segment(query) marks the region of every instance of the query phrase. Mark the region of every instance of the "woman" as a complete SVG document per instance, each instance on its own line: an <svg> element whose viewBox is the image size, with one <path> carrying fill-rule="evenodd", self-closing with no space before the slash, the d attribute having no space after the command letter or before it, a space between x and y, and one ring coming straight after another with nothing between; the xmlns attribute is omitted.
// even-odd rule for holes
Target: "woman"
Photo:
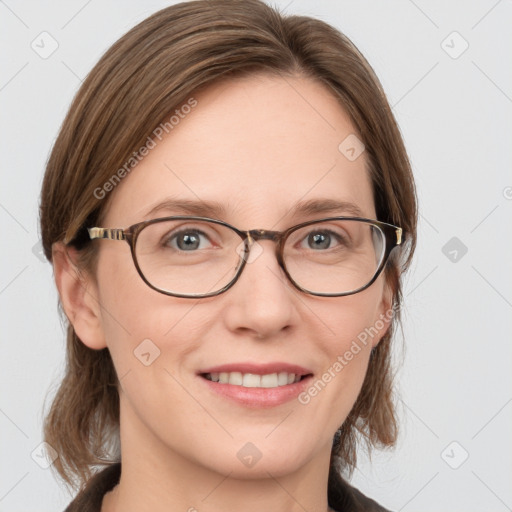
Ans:
<svg viewBox="0 0 512 512"><path fill-rule="evenodd" d="M416 243L416 199L411 169L398 128L377 78L364 58L347 38L323 22L300 16L284 17L261 1L190 1L166 8L142 22L113 45L87 77L72 104L49 159L42 190L41 221L44 250L52 264L63 310L69 320L66 374L45 420L45 439L60 455L52 465L67 484L81 490L67 511L254 510L386 510L345 481L355 466L358 439L370 446L392 446L398 436L392 397L390 351L401 299L400 276L408 267ZM108 466L91 477L95 466Z"/></svg>

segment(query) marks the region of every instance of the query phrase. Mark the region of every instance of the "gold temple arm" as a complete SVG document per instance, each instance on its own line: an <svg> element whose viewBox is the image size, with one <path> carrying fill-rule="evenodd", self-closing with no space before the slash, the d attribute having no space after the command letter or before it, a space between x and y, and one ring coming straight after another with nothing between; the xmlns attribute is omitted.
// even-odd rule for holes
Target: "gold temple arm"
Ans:
<svg viewBox="0 0 512 512"><path fill-rule="evenodd" d="M90 239L100 239L121 240L125 240L125 235L123 229L109 228L91 227L93 228L88 228Z"/></svg>
<svg viewBox="0 0 512 512"><path fill-rule="evenodd" d="M402 241L402 228L397 228L396 232L397 240L397 245L400 245Z"/></svg>

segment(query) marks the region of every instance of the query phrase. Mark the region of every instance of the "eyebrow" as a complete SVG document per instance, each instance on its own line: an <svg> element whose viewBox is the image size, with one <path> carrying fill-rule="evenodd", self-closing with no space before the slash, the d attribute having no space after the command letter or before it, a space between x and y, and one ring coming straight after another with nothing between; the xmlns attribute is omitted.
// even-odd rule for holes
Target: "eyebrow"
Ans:
<svg viewBox="0 0 512 512"><path fill-rule="evenodd" d="M320 214L349 214L356 217L364 217L362 210L355 204L347 201L343 201L332 199L314 199L306 201L300 201L296 203L292 210L292 214L302 214L307 215Z"/></svg>
<svg viewBox="0 0 512 512"><path fill-rule="evenodd" d="M175 212L176 213L213 218L217 218L225 214L225 207L220 203L216 201L209 201L168 198L155 206L147 212L146 217L150 217L156 213L163 211Z"/></svg>
<svg viewBox="0 0 512 512"><path fill-rule="evenodd" d="M168 198L158 204L148 211L145 217L150 217L156 213L165 211L188 215L205 217L219 219L226 216L226 208L222 203L215 201L209 201ZM313 199L305 201L299 201L293 205L288 214L293 216L298 215L331 214L347 214L357 217L364 217L361 209L355 204L350 202L326 198L324 199Z"/></svg>

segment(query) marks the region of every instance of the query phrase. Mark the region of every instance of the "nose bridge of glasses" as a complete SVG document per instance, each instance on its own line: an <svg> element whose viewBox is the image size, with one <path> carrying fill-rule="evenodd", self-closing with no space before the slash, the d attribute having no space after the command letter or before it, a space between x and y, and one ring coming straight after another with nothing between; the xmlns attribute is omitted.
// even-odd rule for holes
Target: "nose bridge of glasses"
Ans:
<svg viewBox="0 0 512 512"><path fill-rule="evenodd" d="M269 230L261 229L254 229L247 232L248 236L248 240L249 246L252 246L253 242L264 240L268 240L276 242L276 255L280 263L281 258L279 254L278 248L281 241L285 233L278 231Z"/></svg>
<svg viewBox="0 0 512 512"><path fill-rule="evenodd" d="M264 240L271 240L277 242L281 239L282 233L278 231L267 230L261 229L256 229L248 231L249 238L255 241Z"/></svg>
<svg viewBox="0 0 512 512"><path fill-rule="evenodd" d="M277 259L280 265L282 265L282 259L280 254L279 247L280 243L284 236L284 232L270 230L260 229L254 229L246 232L247 236L247 240L249 248L252 247L253 243L258 241L267 240L271 241L276 242L275 250Z"/></svg>

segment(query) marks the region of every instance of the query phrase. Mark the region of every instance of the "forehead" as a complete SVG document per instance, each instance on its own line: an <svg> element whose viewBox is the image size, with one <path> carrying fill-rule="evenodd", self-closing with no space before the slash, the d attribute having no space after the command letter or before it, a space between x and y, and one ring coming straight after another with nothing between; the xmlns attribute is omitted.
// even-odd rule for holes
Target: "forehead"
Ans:
<svg viewBox="0 0 512 512"><path fill-rule="evenodd" d="M191 96L196 103L192 109L176 109L172 129L160 140L154 138L155 145L115 189L105 219L110 225L126 226L148 218L183 213L168 206L174 201L219 203L216 218L237 223L240 228L268 227L281 219L287 222L296 219L295 204L323 199L354 204L366 217L374 217L373 196L364 152L357 158L348 158L345 146L358 135L348 115L330 90L323 84L306 78L278 77L260 74L219 83ZM168 207L158 208L159 203L166 203ZM306 214L311 215L315 211L310 209Z"/></svg>

